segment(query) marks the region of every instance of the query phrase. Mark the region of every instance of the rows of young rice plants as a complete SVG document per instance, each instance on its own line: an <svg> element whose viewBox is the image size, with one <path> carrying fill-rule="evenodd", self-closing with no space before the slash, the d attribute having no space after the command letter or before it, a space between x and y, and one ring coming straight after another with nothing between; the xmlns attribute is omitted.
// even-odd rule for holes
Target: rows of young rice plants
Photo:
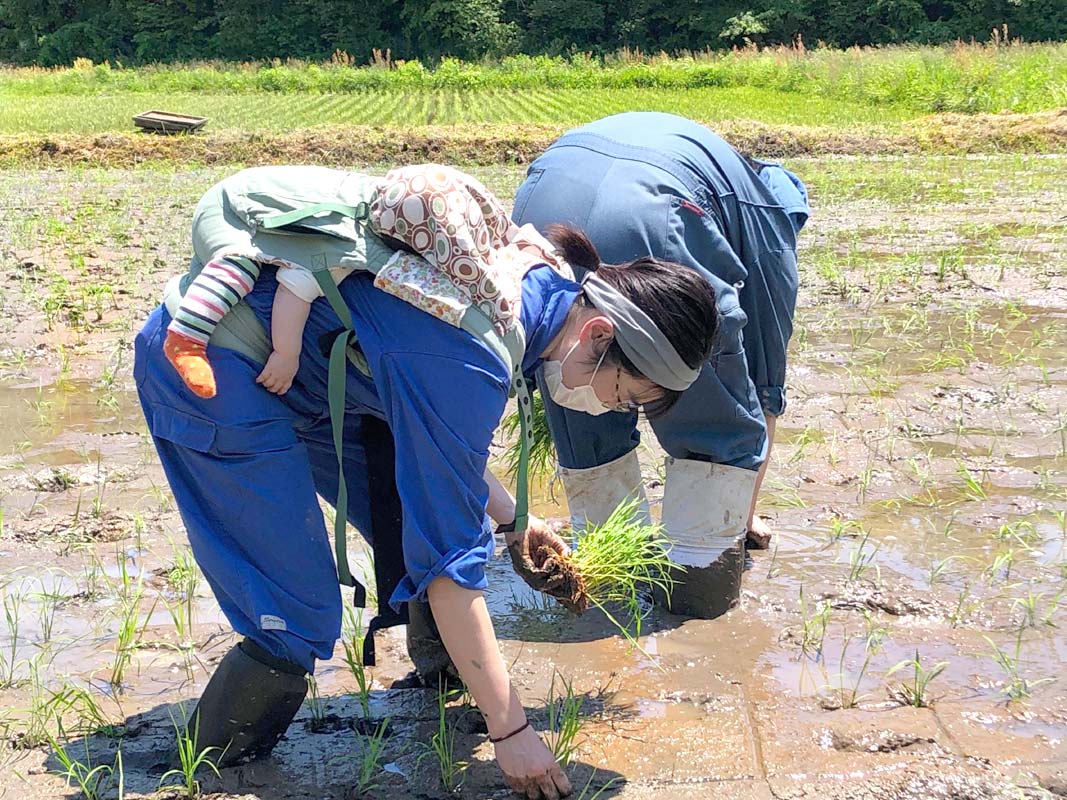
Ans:
<svg viewBox="0 0 1067 800"><path fill-rule="evenodd" d="M269 93L351 93L369 91L482 90L496 88L526 91L545 88L621 90L650 89L662 91L749 87L796 95L794 99L817 97L874 106L905 105L917 113L944 111L971 112L1029 112L1054 109L1067 103L1067 47L1063 43L1023 44L998 39L988 44L851 48L843 50L797 46L686 53L677 57L626 50L600 59L581 53L568 58L522 55L478 63L446 59L432 67L415 60L355 67L348 59L320 64L297 60L253 63L203 62L133 68L81 60L71 68L49 69L32 68L0 69L0 92L12 96L191 93L216 94Z"/></svg>
<svg viewBox="0 0 1067 800"><path fill-rule="evenodd" d="M88 104L81 95L0 96L0 133L93 133L131 130L133 115L152 109L207 116L209 120L208 130L289 130L320 125L355 124L423 125L430 124L578 124L609 114L630 110L669 111L707 122L729 119L751 119L769 124L854 125L858 122L883 125L901 121L912 114L901 107L868 108L855 103L749 87L698 89L500 89L394 89L339 93L288 93L203 94L191 92L101 94Z"/></svg>

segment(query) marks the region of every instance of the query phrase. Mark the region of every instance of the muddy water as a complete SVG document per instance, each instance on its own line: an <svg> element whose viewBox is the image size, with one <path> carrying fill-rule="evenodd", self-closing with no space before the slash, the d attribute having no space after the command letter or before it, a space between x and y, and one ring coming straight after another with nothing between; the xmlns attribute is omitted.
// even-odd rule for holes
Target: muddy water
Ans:
<svg viewBox="0 0 1067 800"><path fill-rule="evenodd" d="M717 621L681 620L653 610L635 651L595 612L578 619L536 595L513 576L505 554L491 564L488 598L510 671L536 725L546 727L545 701L563 677L572 682L587 717L571 775L587 799L615 778L603 797L1037 797L1062 790L1067 759L1067 639L1061 606L1067 604L1067 304L1062 257L1054 248L1044 284L1029 259L994 292L957 277L938 283L935 257L909 290L840 299L832 284L806 275L793 343L788 414L781 419L763 509L777 533L771 551L751 552L741 606ZM121 741L128 797L154 793L159 783L158 760L173 739L170 716L194 699L233 640L203 580L185 581L186 540L124 369L111 384L100 379L103 349L65 376L53 359L35 355L0 370L0 577L0 683L0 732L17 746L0 749L0 792L9 797L71 797L47 748L26 748L32 708L66 687L88 688L107 721L124 724L122 737L83 734L84 706L63 712L73 756L110 764ZM323 708L305 707L271 760L203 779L220 797L352 797L367 739L351 729L362 713L340 650L316 675ZM381 634L370 700L370 717L394 720L374 797L442 797L433 758L419 759L437 724L434 693L386 688L409 669L401 628ZM471 761L459 797L505 796L476 714L454 700L447 714L457 733L456 758ZM848 206L812 234L818 241L881 210ZM1047 230L1013 228L1011 248L1031 250L1047 244ZM115 669L123 619L134 619L139 632L119 675ZM652 500L660 493L654 439L641 452ZM542 485L536 511L563 517L566 506ZM962 230L972 215L962 206L937 220L944 231ZM932 675L919 708L907 705L917 675ZM17 352L24 330L17 326L0 345ZM865 264L847 277L857 287L877 265ZM191 606L193 627L178 624Z"/></svg>

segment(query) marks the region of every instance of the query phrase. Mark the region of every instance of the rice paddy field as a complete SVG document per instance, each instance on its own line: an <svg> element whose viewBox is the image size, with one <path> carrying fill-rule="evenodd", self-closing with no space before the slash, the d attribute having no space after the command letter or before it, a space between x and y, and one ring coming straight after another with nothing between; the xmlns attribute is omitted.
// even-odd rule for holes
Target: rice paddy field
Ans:
<svg viewBox="0 0 1067 800"><path fill-rule="evenodd" d="M715 85L620 85L623 63L577 87L543 69L541 87L505 85L502 68L464 88L430 76L335 92L256 88L266 68L197 67L227 89L194 86L181 70L0 71L0 386L0 798L90 797L339 798L507 797L479 716L465 696L388 687L410 668L399 628L379 636L377 667L358 667L364 619L349 613L336 654L316 674L314 690L271 759L215 773L201 768L194 786L160 766L176 739L174 720L190 707L233 638L195 564L138 406L132 372L132 339L169 277L184 268L191 210L206 187L244 164L296 159L384 171L380 152L321 145L378 132L399 159L454 156L509 202L521 182L528 154L568 125L628 107L673 109L772 149L780 145L811 191L815 213L801 237L801 290L789 372L790 408L780 420L763 509L777 533L770 550L750 552L741 605L716 621L683 620L652 610L635 649L595 610L579 618L527 590L503 554L491 564L488 597L507 662L530 717L551 743L583 799L604 798L1051 798L1067 796L1067 185L1067 145L1051 133L1064 117L1063 45L1029 47L800 55L768 79L787 54L739 54L724 67L709 58L693 64L734 76ZM907 137L959 124L939 115L968 109L858 90L893 66L919 89L958 61L977 75L970 97L1022 97L1015 107L974 105L965 131L928 146ZM128 133L129 115L152 107L211 116L207 133L178 144ZM1040 138L982 139L988 120L1043 128ZM652 499L661 492L659 450L649 434L640 450ZM565 516L563 494L547 480L539 489L538 513ZM283 77L310 67L275 65Z"/></svg>

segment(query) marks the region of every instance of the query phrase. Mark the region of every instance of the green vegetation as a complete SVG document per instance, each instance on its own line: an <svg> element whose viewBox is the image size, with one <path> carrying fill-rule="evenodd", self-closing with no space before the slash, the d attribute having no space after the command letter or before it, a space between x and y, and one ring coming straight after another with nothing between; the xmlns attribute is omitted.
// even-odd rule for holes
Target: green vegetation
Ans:
<svg viewBox="0 0 1067 800"><path fill-rule="evenodd" d="M846 630L843 634L837 678L837 685L833 687L836 695L834 702L841 708L855 708L864 696L860 690L865 676L873 659L881 648L887 633L886 629L877 623L869 610L863 610L866 631L862 638L864 645L863 659L856 671L852 673L848 670L846 656L853 637Z"/></svg>
<svg viewBox="0 0 1067 800"><path fill-rule="evenodd" d="M308 688L306 703L311 716L307 724L308 729L312 731L321 731L325 729L327 721L326 703L319 694L317 680L313 675L307 675L306 680Z"/></svg>
<svg viewBox="0 0 1067 800"><path fill-rule="evenodd" d="M362 621L362 609L357 610L347 604L343 610L342 633L341 641L344 653L344 660L357 683L357 697L360 703L363 718L369 718L370 712L370 678L364 666L364 650L366 633Z"/></svg>
<svg viewBox="0 0 1067 800"><path fill-rule="evenodd" d="M799 600L801 619L800 645L802 654L817 658L822 656L823 646L832 612L832 607L830 601L826 600L819 601L814 612L809 614L804 595L803 585L801 585L799 593Z"/></svg>
<svg viewBox="0 0 1067 800"><path fill-rule="evenodd" d="M419 122L417 110L405 118L380 107L383 96L413 96L429 102L441 96L441 122L470 120L540 122L571 121L568 98L619 98L615 107L592 111L599 114L633 106L633 99L663 97L663 106L678 100L677 92L746 88L793 95L807 105L813 97L871 107L899 107L913 113L953 112L1033 112L1067 105L1067 44L997 46L977 44L948 47L899 47L840 50L792 48L703 53L677 58L629 54L605 63L587 58L512 57L493 64L447 60L432 70L415 61L357 68L344 63L248 63L208 62L132 69L104 64L52 69L17 68L0 71L0 93L18 98L86 94L105 100L129 93L145 97L252 95L305 95L333 97L358 94L366 99L364 110L350 111L347 121L406 122ZM449 110L457 98L472 100L475 111ZM316 113L314 108L304 105L295 118ZM512 108L501 112L496 107L510 98ZM328 106L319 100L317 117L322 117ZM633 90L656 90L657 94L632 95ZM840 119L855 108L846 107Z"/></svg>
<svg viewBox="0 0 1067 800"><path fill-rule="evenodd" d="M84 94L28 95L5 92L0 85L0 133L96 133L133 131L132 116L153 108L209 117L206 133L225 131L288 131L326 125L383 125L404 126L493 124L498 125L577 125L611 114L636 109L678 113L709 122L751 119L767 124L847 126L850 122L879 127L914 117L916 113L899 106L876 107L850 101L813 97L801 98L791 93L751 87L688 90L628 89L509 89L373 90L339 94L302 93L267 93L125 92L98 95L88 105Z"/></svg>
<svg viewBox="0 0 1067 800"><path fill-rule="evenodd" d="M103 800L105 792L113 777L118 777L120 787L122 782L122 770L121 749L117 752L115 765L100 764L93 767L89 751L88 738L83 739L85 754L85 761L72 759L67 750L54 739L50 738L53 754L63 768L62 770L54 770L55 774L64 779L68 787L73 783L78 789L84 800ZM118 796L121 800L123 793L121 787L118 791Z"/></svg>
<svg viewBox="0 0 1067 800"><path fill-rule="evenodd" d="M886 674L887 678L902 670L910 670L912 675L911 681L900 685L891 691L906 704L917 708L926 707L930 702L927 692L929 685L949 664L945 661L937 662L930 668L924 667L917 649L913 658L904 660L893 666Z"/></svg>
<svg viewBox="0 0 1067 800"><path fill-rule="evenodd" d="M621 503L603 524L587 528L579 532L568 563L579 577L582 594L594 605L600 608L635 644L640 632L643 614L642 592L656 590L669 598L675 582L673 571L684 570L669 559L669 541L665 538L659 525L647 524L641 512L637 499ZM625 611L628 624L620 624L606 607L618 603ZM632 638L629 633L630 626L636 628Z"/></svg>
<svg viewBox="0 0 1067 800"><path fill-rule="evenodd" d="M353 797L363 797L378 787L381 776L380 764L384 754L386 739L386 734L391 719L386 718L379 723L373 734L365 738L365 742L361 750L358 775L356 783L353 789Z"/></svg>
<svg viewBox="0 0 1067 800"><path fill-rule="evenodd" d="M557 461L556 452L549 428L543 398L540 392L531 392L532 404L531 413L533 421L532 428L533 441L530 447L528 472L531 483L536 484L550 479L555 473ZM520 459L520 422L517 408L502 419L500 426L500 432L505 440L510 442L502 458L505 473L513 481L517 475Z"/></svg>
<svg viewBox="0 0 1067 800"><path fill-rule="evenodd" d="M546 705L548 720L547 738L556 761L565 769L569 766L578 749L577 737L585 723L585 717L582 711L584 697L574 692L573 681L567 679L557 671L553 676ZM556 683L558 678L561 688L557 692Z"/></svg>
<svg viewBox="0 0 1067 800"><path fill-rule="evenodd" d="M426 749L419 757L419 761L429 756L433 757L437 764L443 788L450 794L455 793L462 785L469 762L458 760L455 755L456 729L454 724L449 724L446 718L447 701L452 692L445 687L442 681L437 694L438 715L437 726L428 745L423 745Z"/></svg>
<svg viewBox="0 0 1067 800"><path fill-rule="evenodd" d="M1007 682L1002 688L1004 695L1011 701L1019 701L1028 699L1032 694L1034 689L1041 684L1051 682L1053 678L1032 679L1022 672L1023 667L1022 648L1024 629L1020 627L1012 650L1003 649L988 636L983 636L992 649L991 657L1007 678Z"/></svg>
<svg viewBox="0 0 1067 800"><path fill-rule="evenodd" d="M772 479L784 501L775 524L786 532L778 555L753 553L756 567L745 574L749 609L713 623L727 634L755 613L769 625L790 626L781 643L763 646L755 672L800 683L800 692L775 695L775 704L807 706L815 694L828 705L875 704L886 688L898 703L931 704L942 694L956 698L951 707L981 713L1004 696L1032 704L989 724L988 755L1021 712L1039 727L1055 722L1054 655L1061 646L1067 528L1062 381L1067 334L1061 308L1067 223L1058 212L1066 200L1062 156L1017 153L988 155L791 157L787 162L810 186L817 212L801 239L801 294L792 348L796 387L775 448ZM149 438L118 451L122 439L93 441L85 454L53 456L72 441L68 430L139 430L128 354L117 371L118 412L98 405L97 375L155 303L163 277L181 269L188 246L188 216L203 190L236 168L225 153L208 167L161 161L123 168L13 169L0 172L0 203L16 211L0 222L5 290L0 298L8 331L53 329L31 343L12 335L0 361L10 402L5 442L5 547L14 552L0 597L0 681L11 680L9 711L0 713L0 763L27 757L23 748L64 741L75 768L68 794L115 750L108 722L127 717L107 683L113 658L125 668L123 683L138 694L169 663L202 655L199 648L155 651L138 671L137 630L156 597L175 605L144 631L144 642L196 641L174 630L189 623L184 603L195 583L183 551L174 555L166 537L179 524L156 466L128 487L119 475L87 485L81 468L117 458L153 460ZM431 699L430 721L407 718L382 752L374 750L375 723L362 726L340 773L328 764L324 780L402 792L400 778L381 766L401 758L413 730L427 743L440 723ZM542 621L501 614L495 623L511 641L566 641L559 654L567 663L635 665L636 655L598 641L595 654L569 636L565 614ZM42 527L69 519L80 494L79 526L126 512L125 533L140 526L148 553L129 563L112 545ZM512 197L525 168L497 163L471 170L505 199ZM711 654L692 669L751 674L750 648ZM362 625L349 613L332 669L359 664ZM43 461L57 466L54 490L36 497L16 489ZM687 654L673 646L685 629L654 640L665 668L685 670ZM25 568L26 534L38 531L48 574ZM575 794L613 794L578 768ZM104 731L91 742L93 763L63 735ZM564 729L565 687L552 687L559 714L548 729ZM444 732L468 730L452 702ZM374 716L394 710L393 696L375 693ZM457 733L452 758L466 759L467 734ZM30 793L41 785L55 777L26 775ZM533 699L520 667L515 673L527 704ZM139 610L133 611L139 588L134 562L145 576ZM359 669L343 687L362 694ZM248 139L264 149L283 141L280 137ZM114 777L102 781L104 797L115 798ZM332 152L308 149L309 160L333 158ZM116 646L116 630L125 623L127 645ZM124 743L127 769L145 762L133 756ZM871 610L873 630L863 630L863 608ZM763 579L768 560L780 579ZM880 647L883 624L891 646ZM271 148L263 158L285 159Z"/></svg>
<svg viewBox="0 0 1067 800"><path fill-rule="evenodd" d="M200 769L205 767L219 777L217 761L223 757L225 751L217 747L208 747L200 749L198 745L199 715L195 714L190 728L190 723L180 724L172 717L175 733L175 739L178 755L179 767L168 771L159 779L160 788L173 777L179 779L178 784L168 783L167 786L179 789L185 800L197 800L201 795L201 787L196 775ZM213 758L212 753L217 751L218 755Z"/></svg>
<svg viewBox="0 0 1067 800"><path fill-rule="evenodd" d="M208 131L286 131L324 125L572 125L631 109L670 111L711 123L746 119L770 125L827 126L852 131L858 126L898 132L909 118L936 112L1039 112L1067 105L1067 44L1001 46L907 47L847 50L789 48L702 53L678 59L629 54L607 61L519 56L488 64L446 60L432 70L415 61L356 68L346 63L201 63L133 69L105 64L56 69L22 68L0 70L0 133L92 133L130 130L132 115L156 107L210 117Z"/></svg>

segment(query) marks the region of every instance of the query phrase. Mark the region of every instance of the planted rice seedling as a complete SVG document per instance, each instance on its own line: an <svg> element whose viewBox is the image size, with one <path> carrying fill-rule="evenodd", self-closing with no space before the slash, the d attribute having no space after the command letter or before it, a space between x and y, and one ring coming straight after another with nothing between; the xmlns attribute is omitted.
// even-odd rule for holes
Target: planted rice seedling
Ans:
<svg viewBox="0 0 1067 800"><path fill-rule="evenodd" d="M357 696L365 719L369 717L370 682L363 662L364 656L365 632L362 625L362 610L357 611L351 606L346 605L344 609L343 621L342 644L344 651L344 659L357 683Z"/></svg>
<svg viewBox="0 0 1067 800"><path fill-rule="evenodd" d="M119 611L119 625L116 638L114 658L109 681L111 685L117 688L121 687L126 670L132 659L133 652L140 647L141 640L150 620L158 599L153 603L152 607L145 616L144 621L140 623L140 605L143 595L143 588L139 578L135 588L126 587Z"/></svg>
<svg viewBox="0 0 1067 800"><path fill-rule="evenodd" d="M576 739L586 721L582 711L584 697L574 693L573 683L557 671L553 675L548 698L546 702L548 722L547 738L555 759L564 769L571 763L578 747ZM556 685L557 677L561 688L557 693Z"/></svg>
<svg viewBox="0 0 1067 800"><path fill-rule="evenodd" d="M0 688L8 688L17 684L16 672L18 665L18 642L23 598L20 593L9 591L5 586L2 604L9 642L6 649L0 653Z"/></svg>
<svg viewBox="0 0 1067 800"><path fill-rule="evenodd" d="M845 520L835 516L831 519L827 545L827 547L839 541L843 538L857 538L865 535L866 532L860 523L852 519Z"/></svg>
<svg viewBox="0 0 1067 800"><path fill-rule="evenodd" d="M65 682L61 688L53 693L50 702L62 731L91 735L99 733L111 738L117 738L124 734L126 726L113 724L90 689L84 688ZM71 712L75 714L75 722L73 726L68 725L66 715Z"/></svg>
<svg viewBox="0 0 1067 800"><path fill-rule="evenodd" d="M936 662L929 670L923 666L918 649L913 657L902 661L892 667L886 674L887 678L902 670L910 670L912 676L909 682L900 684L895 688L890 690L892 694L900 699L904 704L919 708L928 706L930 701L927 692L930 683L940 675L948 665L947 661Z"/></svg>
<svg viewBox="0 0 1067 800"><path fill-rule="evenodd" d="M1062 589L1046 602L1043 614L1039 610L1039 605L1046 600L1046 594L1042 592L1035 593L1031 588L1024 596L1013 598L1012 603L1012 609L1021 611L1019 622L1020 628L1032 628L1040 625L1049 626L1055 626L1053 619L1058 610L1067 589Z"/></svg>
<svg viewBox="0 0 1067 800"><path fill-rule="evenodd" d="M226 750L216 747L209 747L200 749L198 745L199 715L194 714L194 719L191 730L188 722L181 726L172 716L179 764L179 768L169 770L159 779L159 787L163 787L165 782L172 777L180 778L180 783L167 785L171 788L178 788L187 800L197 800L201 795L201 786L195 775L203 768L207 768L219 777L217 762L224 754ZM213 758L211 754L215 751L219 754Z"/></svg>
<svg viewBox="0 0 1067 800"><path fill-rule="evenodd" d="M946 579L947 571L950 565L953 561L963 558L954 554L943 559L936 560L931 563L930 571L928 581L929 585L933 586Z"/></svg>
<svg viewBox="0 0 1067 800"><path fill-rule="evenodd" d="M437 698L438 710L438 725L428 745L424 745L427 749L419 758L420 763L425 757L432 755L437 763L442 784L447 793L455 793L462 786L468 762L457 760L455 756L455 742L456 734L455 727L448 725L446 718L447 699L450 693L442 683L439 687Z"/></svg>
<svg viewBox="0 0 1067 800"><path fill-rule="evenodd" d="M963 479L963 483L960 489L960 493L964 499L972 501L983 501L987 499L988 495L983 484L983 480L977 477L964 465L960 464L957 470L957 474Z"/></svg>
<svg viewBox="0 0 1067 800"><path fill-rule="evenodd" d="M40 644L46 644L51 642L56 612L60 603L66 599L63 593L56 591L45 591L43 581L41 590L34 595L38 605L38 622L41 633L41 639Z"/></svg>
<svg viewBox="0 0 1067 800"><path fill-rule="evenodd" d="M1037 686L1051 681L1051 678L1032 680L1021 674L1022 627L1016 637L1014 649L1010 652L1003 649L987 636L983 636L992 648L992 658L1005 674L1008 680L1002 690L1007 698L1012 701L1024 700L1030 697Z"/></svg>
<svg viewBox="0 0 1067 800"><path fill-rule="evenodd" d="M189 547L175 549L175 561L165 575L168 585L177 596L174 602L163 600L175 626L179 649L190 650L194 647L193 636L194 636L196 591L199 584L199 573Z"/></svg>
<svg viewBox="0 0 1067 800"><path fill-rule="evenodd" d="M780 539L775 539L775 543L767 571L767 578L771 580L775 579L780 574L780 570L777 564L778 555L780 543Z"/></svg>
<svg viewBox="0 0 1067 800"><path fill-rule="evenodd" d="M994 535L998 541L1005 542L1013 540L1026 549L1030 549L1031 543L1040 538L1035 525L1026 518L1015 523L1005 523L1000 526Z"/></svg>
<svg viewBox="0 0 1067 800"><path fill-rule="evenodd" d="M997 553L993 560L986 569L986 576L989 583L992 584L998 580L998 577L1005 582L1010 581L1012 571L1016 558L1016 552L1014 548L1009 547L1004 550Z"/></svg>
<svg viewBox="0 0 1067 800"><path fill-rule="evenodd" d="M83 567L83 575L85 582L85 587L82 594L83 598L87 600L96 600L104 595L104 584L106 580L106 574L101 564L94 554L92 554L89 563Z"/></svg>
<svg viewBox="0 0 1067 800"><path fill-rule="evenodd" d="M361 797L378 787L381 761L384 754L386 734L390 723L390 718L386 718L379 723L373 734L365 738L364 746L361 750L360 766L354 791L354 796Z"/></svg>
<svg viewBox="0 0 1067 800"><path fill-rule="evenodd" d="M842 647L838 669L838 684L836 688L836 701L841 708L855 708L863 696L860 692L860 687L872 660L881 647L887 632L883 627L877 625L869 610L864 612L866 631L863 638L864 646L864 657L858 670L853 676L848 676L846 660L847 650L854 637L846 634L842 642Z"/></svg>
<svg viewBox="0 0 1067 800"><path fill-rule="evenodd" d="M620 776L614 776L605 782L599 785L595 783L597 772L595 768L584 785L580 793L576 795L575 800L596 800L605 792L615 788L617 784L621 784L626 781Z"/></svg>
<svg viewBox="0 0 1067 800"><path fill-rule="evenodd" d="M115 765L100 764L93 767L87 738L83 740L85 751L85 761L72 759L65 747L50 736L49 740L54 756L59 762L63 769L51 771L65 780L68 787L75 784L84 800L103 800L111 778L119 771L118 790L117 798L123 798L121 750L117 753Z"/></svg>
<svg viewBox="0 0 1067 800"><path fill-rule="evenodd" d="M867 570L872 564L880 548L878 543L871 550L865 549L870 537L870 532L865 530L856 547L850 550L848 580L852 582L859 581Z"/></svg>
<svg viewBox="0 0 1067 800"><path fill-rule="evenodd" d="M319 694L317 686L317 681L314 676L310 674L306 676L306 681L308 686L307 703L308 708L311 714L311 718L307 724L308 729L313 732L324 730L326 726L326 706Z"/></svg>
<svg viewBox="0 0 1067 800"><path fill-rule="evenodd" d="M967 582L958 592L955 605L949 617L951 623L953 627L957 627L960 623L966 620L975 610L981 606L983 601L972 599L973 583Z"/></svg>
<svg viewBox="0 0 1067 800"><path fill-rule="evenodd" d="M825 599L818 604L814 613L809 615L805 599L803 586L800 586L800 610L802 618L801 644L801 653L811 655L817 658L821 657L827 629L832 612L831 602Z"/></svg>
<svg viewBox="0 0 1067 800"><path fill-rule="evenodd" d="M58 706L55 694L47 689L42 671L41 653L28 660L29 707L25 711L25 726L18 737L18 747L28 749L38 747L48 742L52 734L50 730L62 726L57 713Z"/></svg>

